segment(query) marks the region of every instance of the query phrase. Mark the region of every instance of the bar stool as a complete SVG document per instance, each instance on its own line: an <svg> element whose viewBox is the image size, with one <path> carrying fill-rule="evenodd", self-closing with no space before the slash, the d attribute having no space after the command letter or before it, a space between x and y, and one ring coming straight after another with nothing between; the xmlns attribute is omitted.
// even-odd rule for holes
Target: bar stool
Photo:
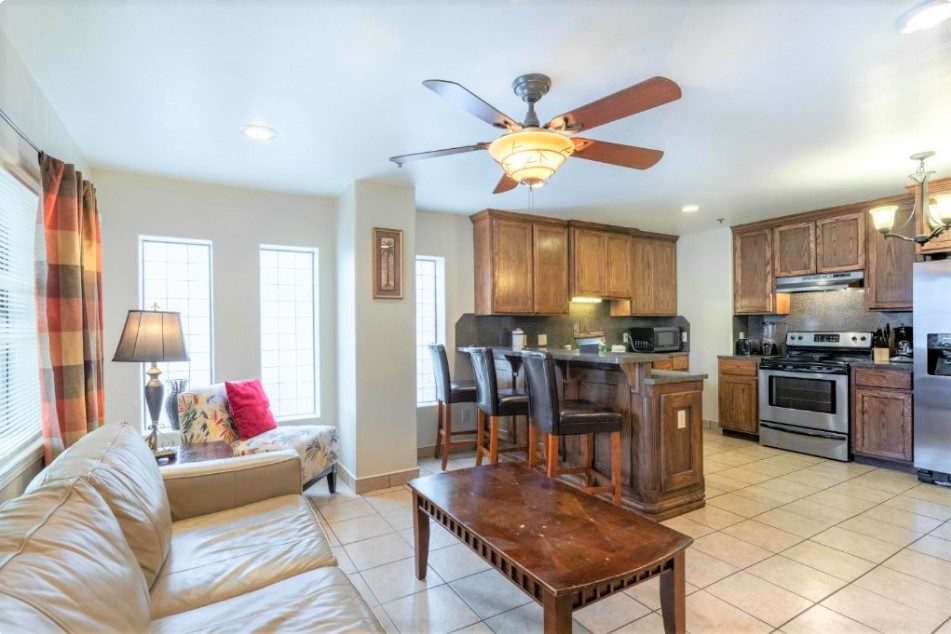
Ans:
<svg viewBox="0 0 951 634"><path fill-rule="evenodd" d="M547 451L546 468L548 477L555 478L562 474L583 474L585 479L584 491L593 494L605 492L612 493L614 504L620 504L621 494L621 438L622 417L620 413L599 406L589 401L560 401L557 388L554 361L549 352L534 352L524 351L522 355L526 386L529 394L531 418L534 425L547 434L546 445ZM581 467L561 468L559 464L558 447L559 436L584 435L583 450L585 464ZM598 485L597 480L607 480L593 469L595 433L611 433L611 474L610 485ZM530 438L530 455L534 455L534 440Z"/></svg>
<svg viewBox="0 0 951 634"><path fill-rule="evenodd" d="M483 456L488 455L491 464L497 464L499 454L526 450L526 446L518 446L499 448L499 418L509 416L517 417L525 416L527 420L529 412L527 394L516 389L498 389L493 349L486 347L469 349L476 384L478 412L476 450L476 465L481 465ZM490 427L489 434L489 449L484 448L485 417L489 418ZM529 432L532 425L528 422Z"/></svg>
<svg viewBox="0 0 951 634"><path fill-rule="evenodd" d="M452 405L456 403L476 403L476 386L474 381L451 381L448 360L444 344L436 344L429 347L433 363L436 387L437 405L437 432L434 458L438 458L442 452L441 470L446 470L451 449L455 446L468 446L475 443L475 439L452 441L452 435L466 434L470 435L475 432L463 430L456 431L452 430Z"/></svg>

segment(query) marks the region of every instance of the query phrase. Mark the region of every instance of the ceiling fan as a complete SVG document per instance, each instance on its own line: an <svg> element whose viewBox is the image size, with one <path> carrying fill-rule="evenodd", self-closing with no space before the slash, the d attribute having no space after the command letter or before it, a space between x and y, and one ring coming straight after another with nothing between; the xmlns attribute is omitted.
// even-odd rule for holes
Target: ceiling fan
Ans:
<svg viewBox="0 0 951 634"><path fill-rule="evenodd" d="M422 85L453 102L485 122L508 133L490 142L391 157L390 160L401 166L410 161L485 150L499 163L505 173L492 193L497 194L514 189L519 183L532 188L540 187L572 156L634 169L648 169L658 162L663 155L662 151L572 136L578 133L677 100L682 96L680 87L668 78L657 76L555 117L542 126L535 111L535 105L551 88L551 80L547 75L534 73L520 76L512 82L513 92L529 105L524 121L520 123L495 108L458 83L444 80L426 80Z"/></svg>

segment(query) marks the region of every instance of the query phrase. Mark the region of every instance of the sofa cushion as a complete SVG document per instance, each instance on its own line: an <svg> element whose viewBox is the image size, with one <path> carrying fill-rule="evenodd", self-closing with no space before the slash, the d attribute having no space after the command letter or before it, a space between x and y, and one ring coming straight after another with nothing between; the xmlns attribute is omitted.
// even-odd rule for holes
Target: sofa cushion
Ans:
<svg viewBox="0 0 951 634"><path fill-rule="evenodd" d="M282 426L249 439L237 441L232 445L235 457L293 448L298 452L301 460L302 483L310 482L315 476L337 463L339 444L337 428L330 426L303 425L299 426Z"/></svg>
<svg viewBox="0 0 951 634"><path fill-rule="evenodd" d="M87 480L80 478L46 484L0 507L0 631L140 632L148 628L150 621L148 588L140 568L107 504Z"/></svg>
<svg viewBox="0 0 951 634"><path fill-rule="evenodd" d="M339 568L329 567L303 573L241 596L164 618L153 622L151 631L160 634L187 634L193 632L218 632L229 634L236 632L319 632L323 634L362 633L383 633L383 628L350 580Z"/></svg>
<svg viewBox="0 0 951 634"><path fill-rule="evenodd" d="M231 444L240 438L230 414L224 383L203 388L182 392L178 398L178 404L182 444L188 445L216 441L222 441Z"/></svg>
<svg viewBox="0 0 951 634"><path fill-rule="evenodd" d="M84 437L60 456L30 484L29 491L47 483L81 477L86 478L108 504L137 560L149 586L153 583L167 556L171 534L171 516L164 483L155 459L138 430L126 422L107 424Z"/></svg>
<svg viewBox="0 0 951 634"><path fill-rule="evenodd" d="M319 524L314 510L302 495L286 495L229 510L179 521L174 523L169 557L151 592L151 612L154 619L236 597L310 570L335 565L336 561L328 540Z"/></svg>
<svg viewBox="0 0 951 634"><path fill-rule="evenodd" d="M230 412L235 425L242 439L252 438L262 433L275 429L277 424L270 410L270 404L261 382L256 380L225 382Z"/></svg>

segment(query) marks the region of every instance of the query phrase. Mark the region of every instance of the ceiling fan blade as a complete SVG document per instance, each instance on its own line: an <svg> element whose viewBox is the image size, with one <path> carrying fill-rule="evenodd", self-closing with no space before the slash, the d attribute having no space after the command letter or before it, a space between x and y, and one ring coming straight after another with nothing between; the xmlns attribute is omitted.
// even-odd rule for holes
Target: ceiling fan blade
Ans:
<svg viewBox="0 0 951 634"><path fill-rule="evenodd" d="M508 176L503 174L503 175L496 187L493 191L493 194L497 194L512 190L517 187L519 183L513 179Z"/></svg>
<svg viewBox="0 0 951 634"><path fill-rule="evenodd" d="M664 153L658 150L581 138L574 138L575 149L573 155L575 157L611 164L623 167L643 170L652 167L661 159Z"/></svg>
<svg viewBox="0 0 951 634"><path fill-rule="evenodd" d="M557 131L572 133L586 130L680 99L682 95L680 87L670 79L659 77L654 77L558 116L551 120L545 127Z"/></svg>
<svg viewBox="0 0 951 634"><path fill-rule="evenodd" d="M498 110L458 83L444 80L425 80L423 85L443 97L451 101L487 123L495 127L508 130L517 130L522 127L518 122Z"/></svg>
<svg viewBox="0 0 951 634"><path fill-rule="evenodd" d="M408 162L419 160L483 150L489 147L489 142L482 142L477 144L473 145L450 148L439 150L402 155L391 157L389 160L400 166Z"/></svg>

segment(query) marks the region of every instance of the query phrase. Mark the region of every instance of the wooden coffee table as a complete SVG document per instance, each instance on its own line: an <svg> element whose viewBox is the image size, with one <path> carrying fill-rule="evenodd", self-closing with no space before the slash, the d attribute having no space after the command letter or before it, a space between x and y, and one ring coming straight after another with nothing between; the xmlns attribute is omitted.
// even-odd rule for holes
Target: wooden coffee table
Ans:
<svg viewBox="0 0 951 634"><path fill-rule="evenodd" d="M427 570L430 516L543 607L545 633L570 633L573 611L656 576L660 578L660 593L666 633L685 633L685 586L684 551L694 541L687 536L512 462L451 471L410 481L414 502L414 527L417 577L424 580Z"/></svg>

